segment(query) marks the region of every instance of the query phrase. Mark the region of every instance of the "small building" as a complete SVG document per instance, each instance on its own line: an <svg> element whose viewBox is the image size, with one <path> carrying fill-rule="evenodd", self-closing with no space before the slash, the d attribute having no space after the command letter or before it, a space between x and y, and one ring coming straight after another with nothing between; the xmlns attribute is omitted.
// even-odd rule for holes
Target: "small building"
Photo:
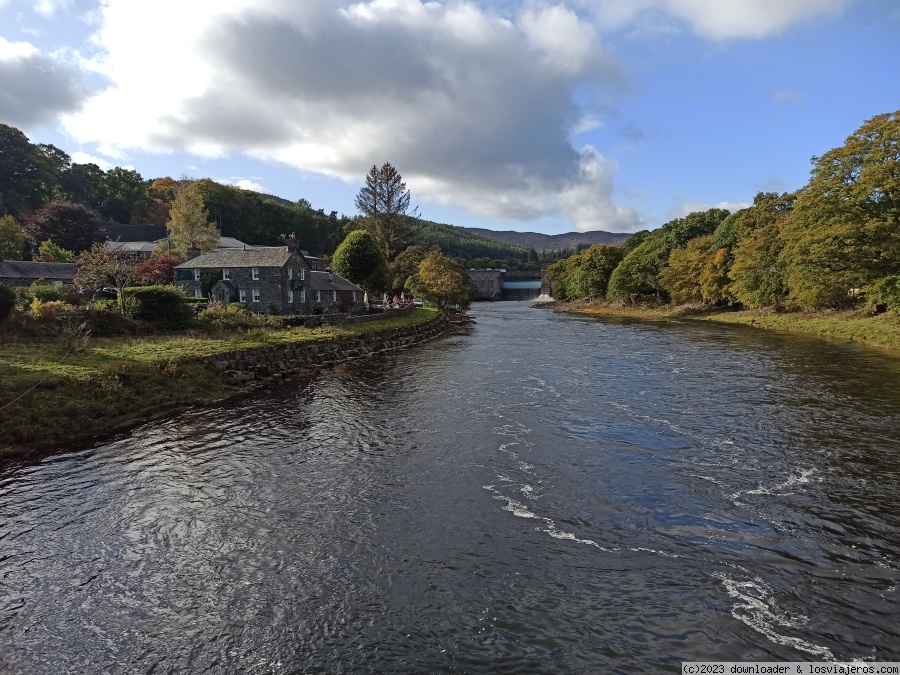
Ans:
<svg viewBox="0 0 900 675"><path fill-rule="evenodd" d="M503 285L503 281L506 271L505 269L468 269L467 273L473 288L473 300L500 300L502 295Z"/></svg>
<svg viewBox="0 0 900 675"><path fill-rule="evenodd" d="M353 314L361 311L365 308L366 293L363 289L346 279L329 271L309 271L308 291L311 313L318 314L338 313Z"/></svg>
<svg viewBox="0 0 900 675"><path fill-rule="evenodd" d="M67 263L32 261L10 261L0 258L0 282L9 286L17 286L26 287L40 279L59 285L72 285L77 271L77 265L73 263Z"/></svg>

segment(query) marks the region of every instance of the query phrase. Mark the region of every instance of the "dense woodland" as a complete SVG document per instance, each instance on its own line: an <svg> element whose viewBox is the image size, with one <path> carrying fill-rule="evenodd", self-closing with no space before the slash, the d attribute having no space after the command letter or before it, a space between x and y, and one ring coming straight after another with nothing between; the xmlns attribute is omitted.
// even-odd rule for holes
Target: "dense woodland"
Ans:
<svg viewBox="0 0 900 675"><path fill-rule="evenodd" d="M847 308L866 302L879 309L900 309L900 111L874 117L849 136L844 145L812 159L813 167L808 184L792 193L758 193L752 206L734 213L715 208L676 219L651 232L639 232L620 246L597 245L549 266L547 274L557 300L601 299L625 303L652 302L814 310Z"/></svg>

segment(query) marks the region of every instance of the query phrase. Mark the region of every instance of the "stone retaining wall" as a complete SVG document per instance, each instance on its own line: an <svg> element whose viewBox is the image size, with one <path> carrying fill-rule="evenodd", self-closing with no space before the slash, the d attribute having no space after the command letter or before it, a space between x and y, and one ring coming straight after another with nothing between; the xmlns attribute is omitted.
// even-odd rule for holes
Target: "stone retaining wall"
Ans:
<svg viewBox="0 0 900 675"><path fill-rule="evenodd" d="M235 384L253 383L265 380L283 380L297 375L311 367L329 366L344 361L401 349L428 341L445 332L449 324L442 316L426 323L410 327L380 331L357 337L341 337L325 340L292 343L214 354L201 357L205 364L223 376L226 381Z"/></svg>

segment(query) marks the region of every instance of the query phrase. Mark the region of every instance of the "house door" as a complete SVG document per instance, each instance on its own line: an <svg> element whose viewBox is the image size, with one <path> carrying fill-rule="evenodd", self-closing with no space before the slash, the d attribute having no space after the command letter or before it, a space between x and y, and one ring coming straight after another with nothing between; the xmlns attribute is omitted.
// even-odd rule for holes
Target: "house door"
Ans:
<svg viewBox="0 0 900 675"><path fill-rule="evenodd" d="M227 306L230 302L230 294L228 289L220 287L214 292L214 296L217 302L223 306Z"/></svg>

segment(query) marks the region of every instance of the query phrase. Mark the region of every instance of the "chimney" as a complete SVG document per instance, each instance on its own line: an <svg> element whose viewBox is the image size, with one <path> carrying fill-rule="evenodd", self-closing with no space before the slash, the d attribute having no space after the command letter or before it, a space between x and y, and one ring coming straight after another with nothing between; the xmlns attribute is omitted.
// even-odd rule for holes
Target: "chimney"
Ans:
<svg viewBox="0 0 900 675"><path fill-rule="evenodd" d="M329 284L330 283L332 283L333 277L333 271L331 267L329 266L330 267L326 267L325 271L328 275Z"/></svg>
<svg viewBox="0 0 900 675"><path fill-rule="evenodd" d="M187 248L187 257L189 260L200 256L201 252L199 248L196 248L193 244Z"/></svg>

